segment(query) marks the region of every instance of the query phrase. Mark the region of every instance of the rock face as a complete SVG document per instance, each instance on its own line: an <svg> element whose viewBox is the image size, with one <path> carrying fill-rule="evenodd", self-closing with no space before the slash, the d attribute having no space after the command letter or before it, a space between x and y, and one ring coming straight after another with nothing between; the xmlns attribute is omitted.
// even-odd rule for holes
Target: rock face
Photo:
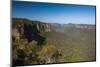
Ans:
<svg viewBox="0 0 100 67"><path fill-rule="evenodd" d="M44 37L40 36L40 33L49 32L51 32L52 31L51 26L51 25L47 23L43 23L38 21L32 21L25 19L20 19L16 18L18 19L14 18L13 21L13 23L12 28L13 26L12 31L12 37L13 39L18 41L19 39L23 39L23 38L28 40L29 43L30 41L34 40L38 41L38 44L42 44L45 39Z"/></svg>
<svg viewBox="0 0 100 67"><path fill-rule="evenodd" d="M95 29L95 25L89 24L76 24L75 27L81 29L87 29L92 30L90 29Z"/></svg>
<svg viewBox="0 0 100 67"><path fill-rule="evenodd" d="M51 32L52 30L51 29L51 25L46 23L42 23L44 24L36 24L37 30L40 32Z"/></svg>

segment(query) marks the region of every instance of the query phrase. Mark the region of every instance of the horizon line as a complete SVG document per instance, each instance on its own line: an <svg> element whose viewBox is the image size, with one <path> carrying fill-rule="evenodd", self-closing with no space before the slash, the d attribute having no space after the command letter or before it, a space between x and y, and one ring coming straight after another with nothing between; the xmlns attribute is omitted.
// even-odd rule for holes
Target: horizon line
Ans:
<svg viewBox="0 0 100 67"><path fill-rule="evenodd" d="M48 22L40 20L36 20L27 18L17 17L12 17L13 20L13 18L18 19L24 19L32 21L37 21L45 23L58 24L62 24L60 25L67 24L87 24L85 23L77 23L71 22L65 23L61 23L57 22L59 23L55 22ZM86 23L89 25L96 25L96 21L94 24L92 24Z"/></svg>

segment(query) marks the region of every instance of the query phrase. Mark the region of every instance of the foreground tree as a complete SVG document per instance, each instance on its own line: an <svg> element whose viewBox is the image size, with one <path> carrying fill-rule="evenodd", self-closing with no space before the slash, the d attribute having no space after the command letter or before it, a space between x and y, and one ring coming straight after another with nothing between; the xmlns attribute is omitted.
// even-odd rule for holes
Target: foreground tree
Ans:
<svg viewBox="0 0 100 67"><path fill-rule="evenodd" d="M38 63L42 64L51 63L55 63L59 62L62 55L62 54L59 49L58 49L53 45L46 44L46 46L45 44L40 52L38 52L38 57L40 60L40 62Z"/></svg>
<svg viewBox="0 0 100 67"><path fill-rule="evenodd" d="M12 52L13 56L13 59L14 65L22 65L31 64L35 64L37 61L37 55L36 54L38 46L37 47L37 42L35 41L34 40L29 43L24 43L27 41L24 41L20 40L20 42L14 42L13 45L13 54ZM33 61L34 61L34 62L33 63Z"/></svg>

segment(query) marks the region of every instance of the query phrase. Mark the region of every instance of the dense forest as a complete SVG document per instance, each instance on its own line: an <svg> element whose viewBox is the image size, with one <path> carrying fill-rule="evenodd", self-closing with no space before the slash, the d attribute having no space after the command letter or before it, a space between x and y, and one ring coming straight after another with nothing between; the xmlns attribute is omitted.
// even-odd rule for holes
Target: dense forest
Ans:
<svg viewBox="0 0 100 67"><path fill-rule="evenodd" d="M88 25L84 27L77 28L75 25L76 24L65 24L63 25L54 23L54 24L42 22L40 21L34 21L22 18L13 18L12 21L12 61L14 66L25 65L36 64L40 64L57 63L67 62L84 61L94 61L95 59L95 25L90 26L92 27L86 28L91 25Z"/></svg>

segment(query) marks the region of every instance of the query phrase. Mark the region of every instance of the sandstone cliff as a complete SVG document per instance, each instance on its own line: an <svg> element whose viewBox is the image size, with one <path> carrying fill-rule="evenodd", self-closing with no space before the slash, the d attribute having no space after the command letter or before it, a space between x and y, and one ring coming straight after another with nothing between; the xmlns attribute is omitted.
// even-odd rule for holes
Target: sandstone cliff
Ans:
<svg viewBox="0 0 100 67"><path fill-rule="evenodd" d="M45 39L46 38L41 37L40 34L41 33L47 32L51 32L52 30L51 25L47 23L45 23L38 21L32 21L27 19L19 18L13 18L12 21L12 36L14 40L24 39L22 38L26 39L25 38L29 41L34 40L39 41L37 40L42 40L38 43L43 43L41 41Z"/></svg>

